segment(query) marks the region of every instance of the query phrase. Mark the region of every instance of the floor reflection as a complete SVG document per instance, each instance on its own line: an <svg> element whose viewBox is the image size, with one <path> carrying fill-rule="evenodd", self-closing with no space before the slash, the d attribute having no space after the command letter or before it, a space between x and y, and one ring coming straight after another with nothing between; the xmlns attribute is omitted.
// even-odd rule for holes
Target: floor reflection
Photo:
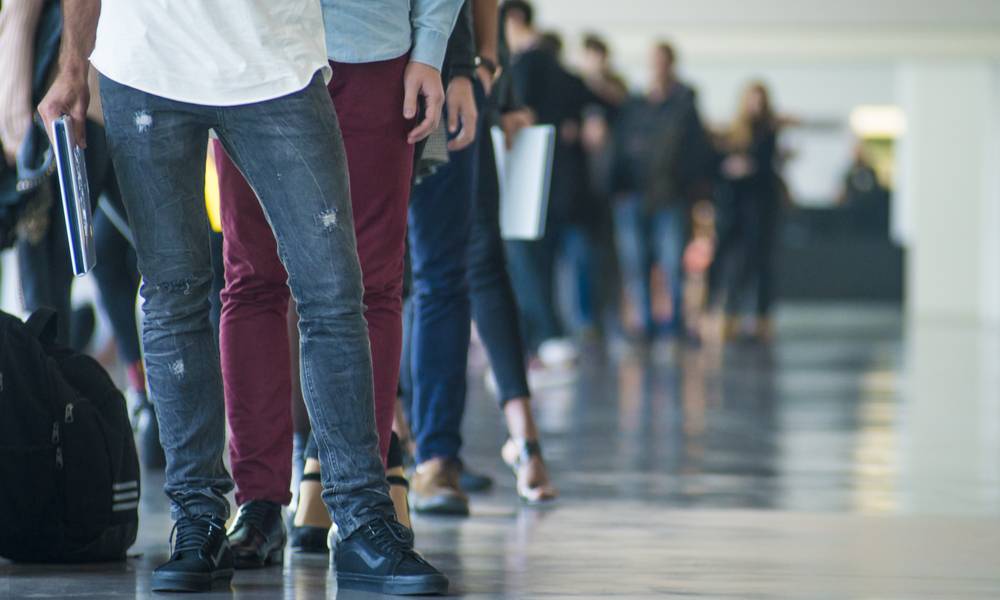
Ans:
<svg viewBox="0 0 1000 600"><path fill-rule="evenodd" d="M545 437L544 447L564 496L556 508L535 511L516 504L512 478L497 455L504 437L495 403L482 386L482 373L472 372L466 427L466 462L496 478L494 491L473 497L473 517L463 520L417 518L415 525L420 550L451 575L453 595L471 598L595 597L643 598L670 595L719 598L983 598L1000 596L1000 576L994 568L1000 545L1000 334L931 324L906 325L897 310L880 307L785 307L779 320L779 342L769 347L734 344L723 348L659 345L647 350L588 354L575 386L539 392L536 402ZM136 557L124 565L57 567L0 565L0 597L148 597L149 570L166 556L168 524L161 477L148 475L142 507L143 526ZM324 557L290 555L283 568L239 573L227 598L374 598L371 594L338 592Z"/></svg>

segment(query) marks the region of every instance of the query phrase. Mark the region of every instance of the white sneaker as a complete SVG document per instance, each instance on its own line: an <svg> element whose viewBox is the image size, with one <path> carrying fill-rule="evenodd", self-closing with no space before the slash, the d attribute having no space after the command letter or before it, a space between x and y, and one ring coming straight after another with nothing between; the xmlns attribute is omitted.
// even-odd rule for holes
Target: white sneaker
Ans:
<svg viewBox="0 0 1000 600"><path fill-rule="evenodd" d="M538 355L539 360L547 367L560 367L575 366L579 358L579 351L575 343L570 338L554 338L545 341L539 346Z"/></svg>

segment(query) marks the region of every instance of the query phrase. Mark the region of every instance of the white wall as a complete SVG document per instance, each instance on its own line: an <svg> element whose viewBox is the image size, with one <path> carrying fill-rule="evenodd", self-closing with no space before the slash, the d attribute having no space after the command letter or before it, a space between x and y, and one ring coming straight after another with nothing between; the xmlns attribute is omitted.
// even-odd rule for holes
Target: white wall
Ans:
<svg viewBox="0 0 1000 600"><path fill-rule="evenodd" d="M579 34L590 30L603 34L612 45L616 66L637 90L646 86L648 49L658 39L671 39L680 48L684 77L698 85L704 111L712 122L723 123L731 119L739 92L749 79L760 77L771 85L778 109L817 126L788 131L782 144L796 156L785 171L796 201L812 206L835 199L855 140L847 125L851 110L862 104L895 104L898 100L896 76L899 63L918 57L1000 57L1000 0L849 0L832 3L827 0L705 0L682 2L675 0L621 0L613 3L575 0L536 0L539 27L559 30L564 35L570 63L579 57Z"/></svg>
<svg viewBox="0 0 1000 600"><path fill-rule="evenodd" d="M563 32L571 62L576 53L580 34L589 30L603 34L612 46L616 64L637 88L645 84L648 49L657 39L671 39L679 47L685 76L699 87L704 112L716 123L732 115L739 89L750 78L761 77L771 85L779 109L808 121L827 125L787 134L784 142L801 148L800 156L789 166L790 183L799 200L809 201L829 197L849 156L848 115L860 104L896 104L905 109L909 132L897 144L897 199L894 205L894 233L908 247L907 292L909 313L917 318L941 318L1000 323L1000 0L699 0L695 2L675 0L535 0L540 27Z"/></svg>
<svg viewBox="0 0 1000 600"><path fill-rule="evenodd" d="M738 99L749 78L762 78L772 89L777 108L802 120L807 126L790 129L783 136L781 145L795 156L787 165L786 175L795 200L807 206L832 201L839 192L843 175L856 139L848 126L848 117L855 107L866 104L893 104L895 100L895 69L890 63L841 63L833 62L822 64L719 64L712 61L686 63L685 76L699 88L704 117L714 123L726 123L733 117Z"/></svg>

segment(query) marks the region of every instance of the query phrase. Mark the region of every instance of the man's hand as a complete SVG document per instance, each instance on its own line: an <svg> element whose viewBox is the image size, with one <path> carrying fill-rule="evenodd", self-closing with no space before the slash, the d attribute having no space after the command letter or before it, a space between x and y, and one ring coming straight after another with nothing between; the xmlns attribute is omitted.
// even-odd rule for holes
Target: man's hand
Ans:
<svg viewBox="0 0 1000 600"><path fill-rule="evenodd" d="M457 151L468 147L475 139L478 114L472 83L466 76L453 77L449 84L446 97L448 116L448 131L452 134L458 133L458 135L449 141L447 147L451 151Z"/></svg>
<svg viewBox="0 0 1000 600"><path fill-rule="evenodd" d="M47 134L51 137L52 131L52 122L64 114L71 116L74 137L78 145L82 148L86 147L85 127L87 110L90 102L90 95L87 77L87 67L85 62L81 68L62 68L52 85L39 105L38 111L44 122Z"/></svg>
<svg viewBox="0 0 1000 600"><path fill-rule="evenodd" d="M408 143L414 144L428 137L439 125L444 98L444 92L440 72L429 65L417 62L410 62L405 69L404 78L404 94L403 116L407 119L413 119L417 117L420 96L424 98L424 119L408 134Z"/></svg>
<svg viewBox="0 0 1000 600"><path fill-rule="evenodd" d="M530 109L526 108L503 113L500 118L500 124L505 136L506 147L510 149L518 132L522 129L533 125L535 121L534 115Z"/></svg>

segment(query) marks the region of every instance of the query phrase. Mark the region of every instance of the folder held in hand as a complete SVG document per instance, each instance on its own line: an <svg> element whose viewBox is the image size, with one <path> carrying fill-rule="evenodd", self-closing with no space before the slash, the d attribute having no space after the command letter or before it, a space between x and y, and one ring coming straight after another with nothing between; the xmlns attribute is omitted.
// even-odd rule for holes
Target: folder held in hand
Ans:
<svg viewBox="0 0 1000 600"><path fill-rule="evenodd" d="M96 264L96 254L94 240L92 211L84 153L74 138L71 118L65 115L52 122L55 155L60 185L61 199L73 271L76 276L82 276L91 270Z"/></svg>
<svg viewBox="0 0 1000 600"><path fill-rule="evenodd" d="M538 125L524 128L517 133L511 148L507 150L503 131L495 126L490 130L496 158L500 200L500 223L502 238L509 240L537 240L542 238L545 232L556 130L553 125Z"/></svg>

